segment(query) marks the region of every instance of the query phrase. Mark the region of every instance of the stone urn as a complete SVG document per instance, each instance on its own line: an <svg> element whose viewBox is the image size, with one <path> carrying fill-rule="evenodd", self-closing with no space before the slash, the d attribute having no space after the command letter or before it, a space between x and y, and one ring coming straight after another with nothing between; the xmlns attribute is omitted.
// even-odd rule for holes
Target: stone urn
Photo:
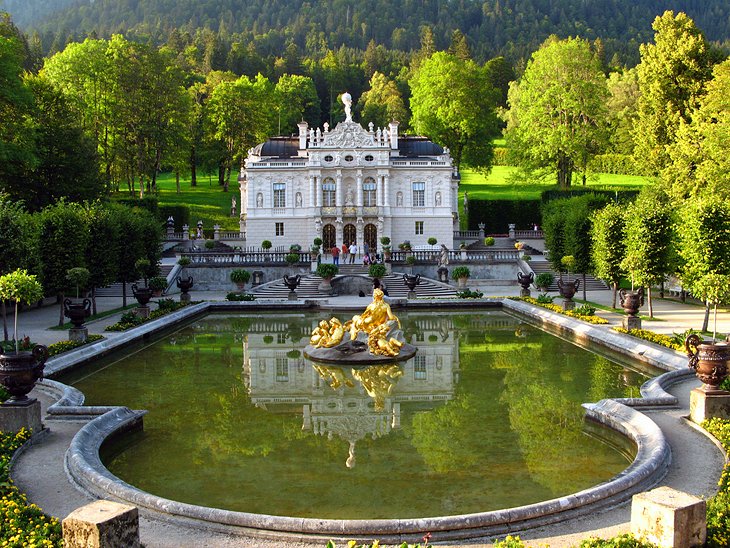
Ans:
<svg viewBox="0 0 730 548"><path fill-rule="evenodd" d="M632 316L636 316L641 306L643 306L644 302L643 288L639 288L639 290L635 292L630 292L623 289L619 290L620 304L626 314Z"/></svg>
<svg viewBox="0 0 730 548"><path fill-rule="evenodd" d="M70 298L64 299L64 316L70 320L74 328L78 329L82 328L85 321L91 314L91 300L87 298L83 299L83 301L74 301Z"/></svg>
<svg viewBox="0 0 730 548"><path fill-rule="evenodd" d="M48 356L48 348L42 345L37 345L30 351L11 352L4 354L0 354L0 383L11 395L5 404L26 404L33 401L26 396L33 388L37 380L42 379L44 366Z"/></svg>
<svg viewBox="0 0 730 548"><path fill-rule="evenodd" d="M563 298L563 310L572 310L576 304L572 300L572 299L579 288L580 283L580 279L576 279L571 282L566 282L561 279L559 279L557 284L559 289L559 293Z"/></svg>
<svg viewBox="0 0 730 548"><path fill-rule="evenodd" d="M185 279L178 275L176 279L176 284L181 292L180 301L189 301L190 299L189 291L193 286L193 277L191 276Z"/></svg>
<svg viewBox="0 0 730 548"><path fill-rule="evenodd" d="M296 288L300 285L301 279L301 275L298 274L294 275L285 275L283 278L284 283L290 291L288 295L288 300L297 300Z"/></svg>
<svg viewBox="0 0 730 548"><path fill-rule="evenodd" d="M718 388L728 374L728 365L730 361L730 343L726 342L713 343L704 341L699 335L691 334L685 341L685 348L689 361L688 366L695 370L696 375L703 384L701 390L708 392L724 392Z"/></svg>
<svg viewBox="0 0 730 548"><path fill-rule="evenodd" d="M152 290L147 287L138 287L135 282L132 286L133 295L138 302L141 307L147 306L152 297Z"/></svg>
<svg viewBox="0 0 730 548"><path fill-rule="evenodd" d="M519 284L522 288L520 294L521 297L530 297L530 287L534 282L534 274L535 273L531 272L526 275L522 272L518 271L517 275L517 279Z"/></svg>
<svg viewBox="0 0 730 548"><path fill-rule="evenodd" d="M409 290L407 297L410 298L416 298L415 288L420 284L420 274L413 275L409 274L403 274L403 280L405 284Z"/></svg>

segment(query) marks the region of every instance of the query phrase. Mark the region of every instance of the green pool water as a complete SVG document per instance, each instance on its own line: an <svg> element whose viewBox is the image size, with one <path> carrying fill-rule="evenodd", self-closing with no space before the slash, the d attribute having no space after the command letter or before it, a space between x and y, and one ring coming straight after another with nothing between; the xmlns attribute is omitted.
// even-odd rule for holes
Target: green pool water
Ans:
<svg viewBox="0 0 730 548"><path fill-rule="evenodd" d="M462 314L414 312L400 314L408 341L420 348L416 357L397 367L370 372L317 369L301 354L312 329L326 314L207 316L130 353L125 357L94 364L60 379L85 393L87 405L119 405L148 410L143 431L104 447L104 460L111 472L127 482L156 495L193 504L264 514L345 519L419 517L477 512L527 504L567 494L607 480L628 466L634 451L621 438L584 422L581 404L606 398L638 396L644 375L543 332L501 311ZM343 383L334 390L333 378Z"/></svg>

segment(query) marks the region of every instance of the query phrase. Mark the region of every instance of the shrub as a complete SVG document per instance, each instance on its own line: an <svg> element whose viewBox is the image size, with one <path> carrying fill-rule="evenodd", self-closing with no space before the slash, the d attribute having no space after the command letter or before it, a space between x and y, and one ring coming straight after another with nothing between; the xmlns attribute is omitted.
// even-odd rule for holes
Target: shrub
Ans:
<svg viewBox="0 0 730 548"><path fill-rule="evenodd" d="M297 349L294 349L287 352L287 357L290 359L297 359L301 356L301 352Z"/></svg>
<svg viewBox="0 0 730 548"><path fill-rule="evenodd" d="M285 260L288 264L293 265L297 264L300 260L300 256L299 253L290 253L285 256Z"/></svg>
<svg viewBox="0 0 730 548"><path fill-rule="evenodd" d="M390 237L384 236L380 238L380 243L385 247L389 247L391 243L391 241Z"/></svg>
<svg viewBox="0 0 730 548"><path fill-rule="evenodd" d="M208 249L213 249L216 245L214 241L212 240L206 240L205 243L205 248Z"/></svg>
<svg viewBox="0 0 730 548"><path fill-rule="evenodd" d="M696 334L701 335L701 331L698 331L690 328L683 332L679 333L674 332L671 337L672 343L681 349L684 349L685 340L692 334Z"/></svg>
<svg viewBox="0 0 730 548"><path fill-rule="evenodd" d="M656 548L656 545L636 538L630 533L626 533L609 539L603 539L592 537L581 542L578 548Z"/></svg>
<svg viewBox="0 0 730 548"><path fill-rule="evenodd" d="M313 239L313 244L318 247L322 245L323 241L321 238L317 237Z"/></svg>
<svg viewBox="0 0 730 548"><path fill-rule="evenodd" d="M581 306L574 309L573 312L580 315L587 316L591 316L595 315L596 308L586 304L581 305Z"/></svg>
<svg viewBox="0 0 730 548"><path fill-rule="evenodd" d="M437 239L434 237L429 237L427 241L428 244L433 246L437 244Z"/></svg>
<svg viewBox="0 0 730 548"><path fill-rule="evenodd" d="M231 301L251 301L255 300L255 296L252 294L235 292L231 292L226 295L226 300Z"/></svg>
<svg viewBox="0 0 730 548"><path fill-rule="evenodd" d="M289 251L293 253L297 253L301 251L302 248L300 244L291 244L289 250Z"/></svg>
<svg viewBox="0 0 730 548"><path fill-rule="evenodd" d="M482 298L484 293L480 292L482 291L465 289L465 290L456 293L456 297L464 299L471 298L477 299L475 298Z"/></svg>
<svg viewBox="0 0 730 548"><path fill-rule="evenodd" d="M452 279L457 280L460 278L466 278L470 277L470 271L468 267L464 266L457 266L452 270L451 275Z"/></svg>
<svg viewBox="0 0 730 548"><path fill-rule="evenodd" d="M272 246L272 242L268 240L263 240L261 244L262 249L267 250L269 250Z"/></svg>
<svg viewBox="0 0 730 548"><path fill-rule="evenodd" d="M382 278L386 276L387 272L385 265L377 263L370 265L368 271L368 275L373 278Z"/></svg>
<svg viewBox="0 0 730 548"><path fill-rule="evenodd" d="M411 244L409 240L404 240L402 243L398 244L398 246L399 250L404 251L410 251L412 248Z"/></svg>
<svg viewBox="0 0 730 548"><path fill-rule="evenodd" d="M79 290L85 288L89 280L90 274L89 270L85 268L81 267L77 267L66 270L66 279L71 285L75 287L76 291L76 297L79 298Z"/></svg>
<svg viewBox="0 0 730 548"><path fill-rule="evenodd" d="M86 341L61 341L48 345L49 357L54 356L97 341L105 338L101 335L97 334L89 334Z"/></svg>
<svg viewBox="0 0 730 548"><path fill-rule="evenodd" d="M243 284L247 283L250 279L251 275L247 270L241 269L235 269L230 273L230 278L232 282L237 284L241 283Z"/></svg>
<svg viewBox="0 0 730 548"><path fill-rule="evenodd" d="M554 276L549 272L545 272L538 274L535 278L534 283L536 287L542 288L546 288L553 284L554 280Z"/></svg>
<svg viewBox="0 0 730 548"><path fill-rule="evenodd" d="M706 546L714 548L730 546L730 514L728 510L730 506L730 463L726 463L719 482L719 492L707 501L706 519L707 523L707 539ZM726 452L730 451L730 420L712 419L702 423L702 427L719 440Z"/></svg>
<svg viewBox="0 0 730 548"><path fill-rule="evenodd" d="M546 293L544 293L537 296L536 300L538 304L552 304L554 300L554 297L550 296Z"/></svg>
<svg viewBox="0 0 730 548"><path fill-rule="evenodd" d="M317 267L315 274L322 278L332 278L338 274L339 269L336 265L329 263L320 263Z"/></svg>
<svg viewBox="0 0 730 548"><path fill-rule="evenodd" d="M489 246L493 246L495 243L495 238L490 236L484 238L484 245Z"/></svg>
<svg viewBox="0 0 730 548"><path fill-rule="evenodd" d="M155 291L162 291L166 289L168 284L166 278L159 276L157 276L150 279L148 283L149 288Z"/></svg>
<svg viewBox="0 0 730 548"><path fill-rule="evenodd" d="M191 264L191 261L189 257L183 256L177 262L177 264L184 267L185 266L187 266Z"/></svg>
<svg viewBox="0 0 730 548"><path fill-rule="evenodd" d="M413 265L416 263L416 259L415 256L411 255L410 255L408 256L407 256L405 261L407 265Z"/></svg>

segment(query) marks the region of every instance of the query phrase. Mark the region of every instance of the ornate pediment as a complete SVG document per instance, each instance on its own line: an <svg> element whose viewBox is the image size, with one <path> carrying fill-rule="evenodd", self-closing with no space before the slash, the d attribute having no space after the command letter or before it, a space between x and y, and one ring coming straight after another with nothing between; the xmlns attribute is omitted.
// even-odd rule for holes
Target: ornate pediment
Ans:
<svg viewBox="0 0 730 548"><path fill-rule="evenodd" d="M383 146L376 143L374 136L363 128L359 123L344 121L338 124L332 131L324 134L323 139L322 147L345 148L379 148Z"/></svg>

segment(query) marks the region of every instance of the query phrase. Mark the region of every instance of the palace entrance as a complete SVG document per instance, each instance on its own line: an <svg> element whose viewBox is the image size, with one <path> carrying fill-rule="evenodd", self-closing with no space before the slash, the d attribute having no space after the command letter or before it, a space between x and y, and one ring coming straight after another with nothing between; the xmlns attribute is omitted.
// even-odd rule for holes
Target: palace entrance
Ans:
<svg viewBox="0 0 730 548"><path fill-rule="evenodd" d="M368 244L369 253L375 253L377 249L377 229L376 225L372 224L366 224L364 227L364 243Z"/></svg>
<svg viewBox="0 0 730 548"><path fill-rule="evenodd" d="M328 253L336 244L336 231L335 226L331 224L326 224L328 225L324 225L322 232L323 248L323 253Z"/></svg>
<svg viewBox="0 0 730 548"><path fill-rule="evenodd" d="M343 227L343 242L349 246L356 241L357 234L356 233L356 226L352 224L348 224Z"/></svg>

